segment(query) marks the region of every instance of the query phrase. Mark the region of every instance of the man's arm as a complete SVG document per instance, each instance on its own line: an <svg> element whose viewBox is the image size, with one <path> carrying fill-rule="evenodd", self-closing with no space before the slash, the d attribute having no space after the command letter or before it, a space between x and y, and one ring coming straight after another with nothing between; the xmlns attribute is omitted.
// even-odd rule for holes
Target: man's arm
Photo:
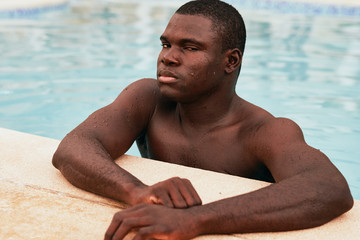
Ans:
<svg viewBox="0 0 360 240"><path fill-rule="evenodd" d="M196 207L202 223L201 228L203 233L214 233L214 229L217 233L284 231L315 227L324 224L352 208L353 200L347 182L343 176L323 153L309 146L305 143L301 129L291 120L274 118L260 128L254 138L252 151L259 159L263 159L275 179L276 183L262 189L246 194L210 204L201 209ZM221 219L224 224L219 225L216 215Z"/></svg>
<svg viewBox="0 0 360 240"><path fill-rule="evenodd" d="M260 159L265 159L264 162L272 173L276 183L256 191L226 199L221 200L201 206L196 206L182 210L143 205L116 214L106 234L106 240L115 235L120 237L115 239L121 239L132 229L139 229L138 234L139 239L146 239L150 237L160 237L167 236L171 239L187 239L203 234L237 233L252 232L284 231L308 228L321 225L351 209L353 202L349 188L344 178L341 174L323 153L306 145L300 128L290 120L284 119L274 119L259 129L254 138L251 151ZM151 218L160 214L166 214L168 220ZM135 215L138 220L146 216L143 221L134 222L130 221ZM184 219L180 223L177 219Z"/></svg>
<svg viewBox="0 0 360 240"><path fill-rule="evenodd" d="M149 203L162 204L171 207L185 207L200 204L201 200L190 182L186 179L174 178L156 184L152 186L147 186L138 179L117 165L113 160L124 154L140 134L146 128L155 108L158 95L155 81L151 79L145 79L134 83L127 87L113 103L93 113L82 123L71 132L63 139L53 157L53 163L72 184L80 188L133 205L140 203Z"/></svg>

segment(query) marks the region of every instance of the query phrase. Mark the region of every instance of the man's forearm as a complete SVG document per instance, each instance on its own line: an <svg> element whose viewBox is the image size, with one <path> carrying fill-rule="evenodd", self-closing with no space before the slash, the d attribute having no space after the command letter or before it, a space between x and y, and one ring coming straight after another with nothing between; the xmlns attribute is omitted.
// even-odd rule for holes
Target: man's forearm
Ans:
<svg viewBox="0 0 360 240"><path fill-rule="evenodd" d="M110 156L99 141L93 138L79 136L73 133L71 133L61 142L53 157L53 165L60 170L67 180L76 186L85 190L107 197L130 204L131 204L131 198L130 193L137 187L145 186L141 181L117 165Z"/></svg>
<svg viewBox="0 0 360 240"><path fill-rule="evenodd" d="M329 183L329 189L315 186L322 183L309 181L305 182L300 180L307 176L302 175L280 182L250 193L222 200L208 204L187 209L196 219L197 224L201 234L259 232L267 232L295 230L300 229L309 228L321 225L342 214L350 209L353 201L349 192L336 191L342 188L331 189L331 183ZM308 173L309 176L314 173Z"/></svg>

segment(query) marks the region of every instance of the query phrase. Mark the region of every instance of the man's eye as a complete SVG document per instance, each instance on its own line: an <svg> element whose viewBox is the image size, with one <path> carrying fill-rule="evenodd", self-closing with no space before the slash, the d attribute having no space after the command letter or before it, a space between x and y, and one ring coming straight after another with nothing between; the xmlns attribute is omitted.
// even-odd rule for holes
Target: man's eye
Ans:
<svg viewBox="0 0 360 240"><path fill-rule="evenodd" d="M195 47L186 47L183 49L190 51L196 51L199 50Z"/></svg>
<svg viewBox="0 0 360 240"><path fill-rule="evenodd" d="M169 48L170 46L170 44L164 43L163 43L160 45L164 48Z"/></svg>

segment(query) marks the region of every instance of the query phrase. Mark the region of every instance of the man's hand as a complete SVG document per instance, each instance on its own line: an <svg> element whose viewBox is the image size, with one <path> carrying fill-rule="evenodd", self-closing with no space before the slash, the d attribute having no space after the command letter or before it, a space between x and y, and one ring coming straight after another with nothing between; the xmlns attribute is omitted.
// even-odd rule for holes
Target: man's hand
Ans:
<svg viewBox="0 0 360 240"><path fill-rule="evenodd" d="M137 240L148 239L186 240L197 236L195 224L191 220L192 218L187 209L176 209L158 205L148 204L141 204L116 213L105 235L105 240L118 240L122 239L130 232L134 230L137 231L133 239Z"/></svg>
<svg viewBox="0 0 360 240"><path fill-rule="evenodd" d="M130 204L134 206L141 203L156 204L163 205L172 208L186 208L197 205L201 205L202 202L198 194L194 188L189 180L177 177L175 177L155 184L150 186L143 186L138 188L133 192L131 202Z"/></svg>

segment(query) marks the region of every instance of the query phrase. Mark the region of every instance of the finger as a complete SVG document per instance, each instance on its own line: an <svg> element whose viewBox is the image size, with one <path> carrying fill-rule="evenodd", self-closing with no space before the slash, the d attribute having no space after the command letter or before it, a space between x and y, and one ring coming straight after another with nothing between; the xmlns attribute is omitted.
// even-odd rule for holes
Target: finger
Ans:
<svg viewBox="0 0 360 240"><path fill-rule="evenodd" d="M152 226L148 226L140 229L139 230L133 239L134 240L154 239L160 240L163 239L168 239L168 238L164 232L160 227Z"/></svg>
<svg viewBox="0 0 360 240"><path fill-rule="evenodd" d="M120 212L119 212L115 214L105 234L104 240L111 240L114 234L118 228L121 223L121 221Z"/></svg>
<svg viewBox="0 0 360 240"><path fill-rule="evenodd" d="M139 205L126 209L125 209L114 214L112 221L109 226L105 234L105 235L104 239L107 240L113 239L113 237L118 229L123 223L123 220L127 218L135 218L141 216L138 214L141 214L141 209L146 205L144 204L139 204Z"/></svg>
<svg viewBox="0 0 360 240"><path fill-rule="evenodd" d="M167 207L174 208L174 205L172 201L170 196L169 195L166 191L161 191L161 192L151 196L149 198L150 203L155 204L167 206Z"/></svg>
<svg viewBox="0 0 360 240"><path fill-rule="evenodd" d="M183 198L186 203L187 207L189 207L197 205L201 205L202 203L201 199L197 192L190 181L187 179L181 179L181 184L179 184L179 188L178 188Z"/></svg>
<svg viewBox="0 0 360 240"><path fill-rule="evenodd" d="M127 218L122 221L120 225L115 232L113 236L112 240L119 240L124 238L127 234L133 230L143 226L147 224L141 219L143 218Z"/></svg>
<svg viewBox="0 0 360 240"><path fill-rule="evenodd" d="M183 185L180 179L178 178L171 178L173 179L169 179L168 187L167 187L169 195L174 207L177 208L186 208L187 206L187 204L183 196L180 191L181 188L183 188L182 185Z"/></svg>

